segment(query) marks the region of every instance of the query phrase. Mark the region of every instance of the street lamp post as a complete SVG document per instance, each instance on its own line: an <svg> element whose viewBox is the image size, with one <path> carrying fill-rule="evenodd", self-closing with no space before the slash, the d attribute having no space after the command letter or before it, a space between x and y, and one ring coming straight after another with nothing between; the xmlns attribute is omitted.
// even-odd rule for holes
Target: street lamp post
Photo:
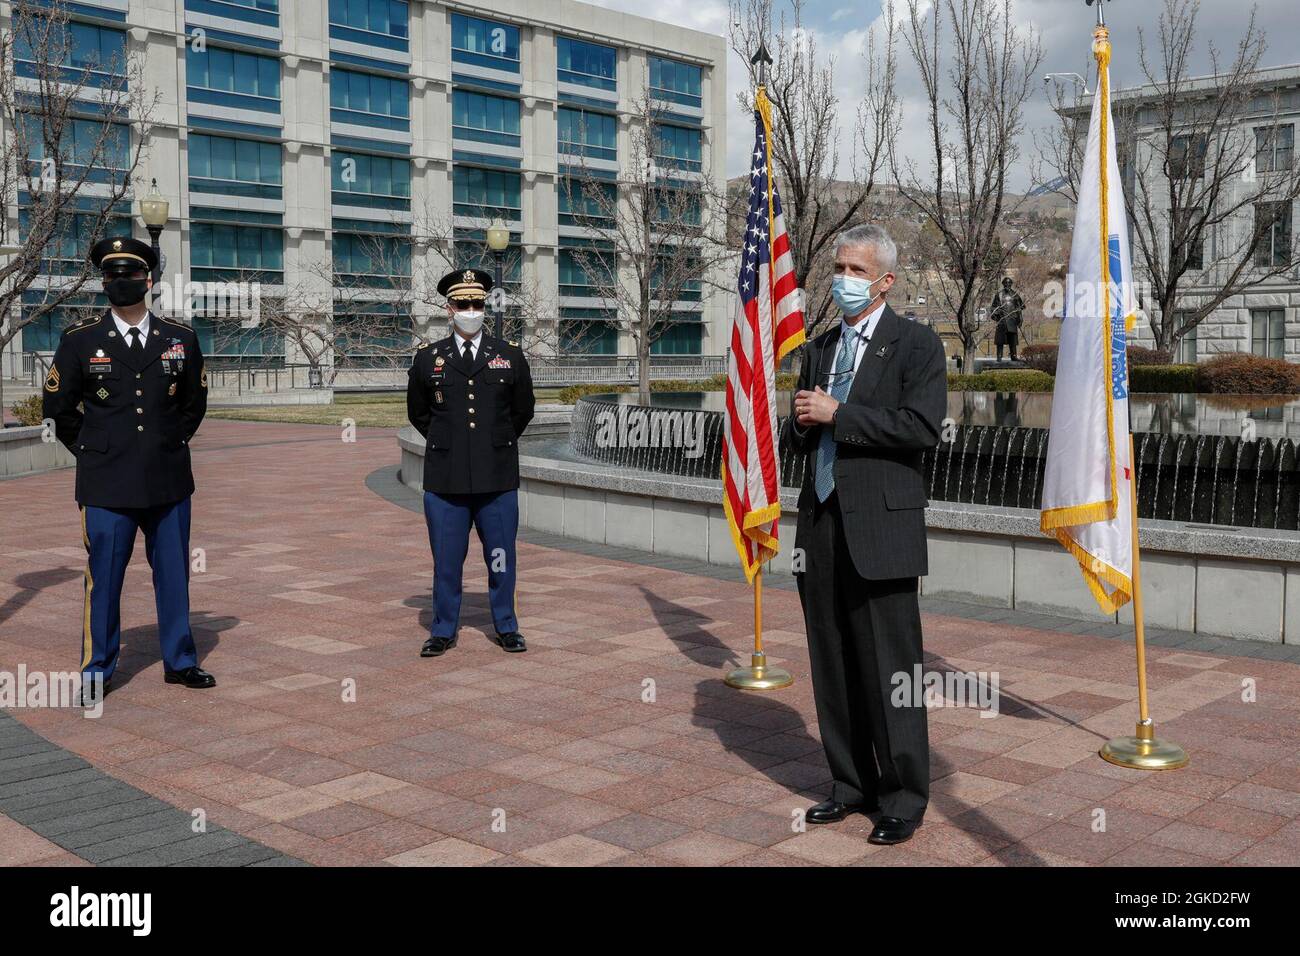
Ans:
<svg viewBox="0 0 1300 956"><path fill-rule="evenodd" d="M493 220L487 231L487 243L493 254L494 264L494 284L492 299L495 322L495 334L497 338L504 338L504 303L505 295L503 285L503 254L509 243L509 231L500 217Z"/></svg>
<svg viewBox="0 0 1300 956"><path fill-rule="evenodd" d="M151 239L151 246L154 252L156 264L152 272L153 284L151 302L156 300L160 293L161 263L160 235L166 225L169 215L169 202L161 196L156 179L152 180L150 193L140 201L140 213Z"/></svg>

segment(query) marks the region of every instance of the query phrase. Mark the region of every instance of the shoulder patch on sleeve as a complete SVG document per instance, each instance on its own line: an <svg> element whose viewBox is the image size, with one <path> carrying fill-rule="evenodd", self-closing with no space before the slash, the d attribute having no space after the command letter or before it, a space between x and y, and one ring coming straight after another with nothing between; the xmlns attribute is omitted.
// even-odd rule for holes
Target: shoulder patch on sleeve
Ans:
<svg viewBox="0 0 1300 956"><path fill-rule="evenodd" d="M57 366L51 365L44 384L45 391L53 393L57 393L60 388L60 375Z"/></svg>

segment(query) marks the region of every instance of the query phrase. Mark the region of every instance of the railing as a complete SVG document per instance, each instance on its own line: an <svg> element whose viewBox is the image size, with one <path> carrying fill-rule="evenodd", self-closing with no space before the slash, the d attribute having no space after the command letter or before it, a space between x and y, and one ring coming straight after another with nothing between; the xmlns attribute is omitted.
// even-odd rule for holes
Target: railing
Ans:
<svg viewBox="0 0 1300 956"><path fill-rule="evenodd" d="M529 359L534 384L543 385L610 384L636 383L639 368L634 357L611 355ZM725 356L684 356L652 356L650 367L650 380L672 380L701 381L726 372Z"/></svg>

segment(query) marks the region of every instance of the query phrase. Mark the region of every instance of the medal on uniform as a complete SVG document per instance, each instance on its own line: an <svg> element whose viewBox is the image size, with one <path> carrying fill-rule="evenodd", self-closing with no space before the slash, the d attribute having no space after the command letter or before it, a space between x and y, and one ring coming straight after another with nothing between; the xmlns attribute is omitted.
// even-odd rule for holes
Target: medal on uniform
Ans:
<svg viewBox="0 0 1300 956"><path fill-rule="evenodd" d="M435 404L442 404L444 400L442 392L439 390L435 390L434 396L435 398Z"/></svg>
<svg viewBox="0 0 1300 956"><path fill-rule="evenodd" d="M177 385L173 382L168 389L168 396L175 396L177 389Z"/></svg>

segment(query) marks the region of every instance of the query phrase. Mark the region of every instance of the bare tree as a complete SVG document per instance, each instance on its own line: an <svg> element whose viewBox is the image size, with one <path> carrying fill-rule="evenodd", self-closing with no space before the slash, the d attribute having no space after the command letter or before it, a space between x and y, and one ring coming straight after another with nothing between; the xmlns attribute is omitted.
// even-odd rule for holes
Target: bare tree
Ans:
<svg viewBox="0 0 1300 956"><path fill-rule="evenodd" d="M10 30L0 35L0 197L5 209L19 208L17 221L0 214L0 244L16 249L0 266L0 355L24 327L84 304L83 286L94 275L86 258L88 246L113 230L130 233L130 213L120 207L130 196L135 175L147 145L159 92L147 85L141 57L126 52L101 59L94 56L73 62L68 5L62 0L16 0L11 5ZM3 377L0 373L0 409L4 408Z"/></svg>
<svg viewBox="0 0 1300 956"><path fill-rule="evenodd" d="M1227 53L1210 38L1204 44L1209 73L1200 68L1199 0L1164 0L1154 40L1139 28L1139 60L1145 84L1114 97L1116 136L1125 181L1124 192L1136 263L1145 272L1139 291L1157 349L1173 351L1179 340L1229 299L1300 267L1300 248L1291 225L1292 204L1300 195L1300 165L1294 161L1294 126L1279 123L1283 87L1260 65L1267 46L1252 9L1243 19L1242 33ZM1076 184L1087 134L1087 106L1059 109L1062 123L1048 143L1048 158L1062 179Z"/></svg>
<svg viewBox="0 0 1300 956"><path fill-rule="evenodd" d="M703 288L719 264L731 257L725 243L726 198L705 172L670 155L663 140L663 111L649 95L640 97L630 118L630 149L613 189L605 187L608 181L572 175L563 178L559 188L583 233L581 244L565 246L588 285L594 287L612 325L631 336L636 350L640 402L648 403L651 346L680 319L681 301L702 298ZM709 167L706 156L700 168Z"/></svg>
<svg viewBox="0 0 1300 956"><path fill-rule="evenodd" d="M772 104L772 149L798 287L805 291L805 323L811 336L837 314L831 302L829 253L839 232L861 220L899 129L900 115L895 89L897 64L892 8L887 4L883 29L869 29L860 65L864 95L855 107L853 143L847 144L847 161L842 157L839 130L842 105L835 89L836 58L821 55L815 34L804 27L805 0L786 0L773 33L773 0L732 0L731 45L736 54L750 66L750 88L738 93L742 108L751 111L760 69L750 59L772 37L765 89Z"/></svg>
<svg viewBox="0 0 1300 956"><path fill-rule="evenodd" d="M907 20L901 31L921 79L930 141L924 165L891 149L890 161L901 192L933 228L938 292L954 324L968 370L973 351L986 332L980 310L990 297L1013 249L1033 231L1027 226L1009 244L999 235L1004 221L1018 211L1023 198L1006 195L1007 174L1019 162L1024 110L1043 53L1037 34L1019 29L1012 17L1011 0L938 0L933 4L909 0Z"/></svg>

